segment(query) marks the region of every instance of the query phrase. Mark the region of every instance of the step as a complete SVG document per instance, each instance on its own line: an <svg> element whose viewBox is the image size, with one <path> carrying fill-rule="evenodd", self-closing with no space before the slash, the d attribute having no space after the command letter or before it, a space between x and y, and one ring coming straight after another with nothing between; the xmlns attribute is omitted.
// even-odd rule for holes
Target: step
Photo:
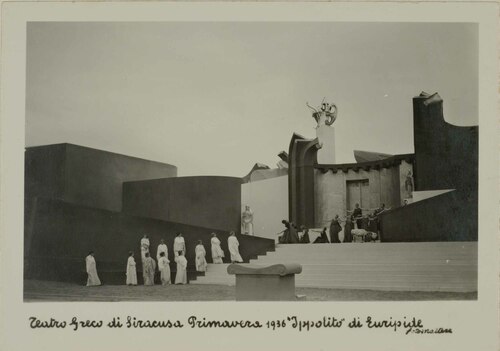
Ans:
<svg viewBox="0 0 500 351"><path fill-rule="evenodd" d="M454 291L458 292L477 291L477 243L389 243L361 244L357 243L312 245L291 244L277 245L276 250L249 261L251 265L264 266L282 263L298 263L302 265L302 273L296 276L296 286L316 288L409 291ZM227 264L209 264L205 276L198 277L192 284L206 284L235 285L235 277L227 273Z"/></svg>
<svg viewBox="0 0 500 351"><path fill-rule="evenodd" d="M303 265L333 264L344 264L350 261L350 260L330 260L318 258L310 258L302 260L287 257L283 258L250 260L250 264L268 265L281 264L287 264L294 263ZM443 266L477 266L477 262L474 260L425 260L424 262L420 261L406 261L404 266L427 266L430 264L436 267ZM387 259L381 262L378 260L357 259L354 261L351 259L352 265L372 265L376 266L383 265L398 265L402 262L395 260L389 260Z"/></svg>
<svg viewBox="0 0 500 351"><path fill-rule="evenodd" d="M362 281L374 279L387 281L402 280L409 280L423 282L437 282L445 280L450 281L454 280L459 281L465 281L477 279L475 272L455 272L453 275L446 272L434 272L431 274L423 272L417 273L397 272L399 273L385 272L379 272L375 273L371 272L312 272L304 273L304 272L295 276L295 280L310 279L348 279L352 281ZM214 279L224 279L232 276L228 274L221 273L208 276L199 276L196 281L200 281Z"/></svg>
<svg viewBox="0 0 500 351"><path fill-rule="evenodd" d="M353 284L349 282L326 282L326 283L315 281L308 281L306 282L297 282L295 286L302 288L321 288L338 289L361 290L397 291L428 291L451 292L472 292L477 291L477 285L452 284L434 285L424 285L414 286L403 284L394 284L386 285L377 283L379 282L374 282L368 285Z"/></svg>

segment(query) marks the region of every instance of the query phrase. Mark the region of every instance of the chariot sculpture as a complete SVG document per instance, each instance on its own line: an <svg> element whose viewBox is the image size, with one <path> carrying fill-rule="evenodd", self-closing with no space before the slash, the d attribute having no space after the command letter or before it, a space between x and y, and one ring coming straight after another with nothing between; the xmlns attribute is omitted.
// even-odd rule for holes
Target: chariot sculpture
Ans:
<svg viewBox="0 0 500 351"><path fill-rule="evenodd" d="M307 103L305 104L313 111L312 116L315 120L317 124L318 129L323 123L328 126L330 126L334 123L336 119L338 114L338 110L337 106L333 103L328 103L323 100L320 107L315 108Z"/></svg>

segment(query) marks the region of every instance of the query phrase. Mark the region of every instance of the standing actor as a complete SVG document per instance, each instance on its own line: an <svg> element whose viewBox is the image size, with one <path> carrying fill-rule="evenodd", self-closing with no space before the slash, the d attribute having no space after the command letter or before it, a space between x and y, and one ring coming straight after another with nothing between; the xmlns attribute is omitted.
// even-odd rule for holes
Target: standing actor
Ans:
<svg viewBox="0 0 500 351"><path fill-rule="evenodd" d="M331 243L340 243L339 234L342 230L342 227L340 223L340 219L338 213L332 221L330 227L330 235Z"/></svg>
<svg viewBox="0 0 500 351"><path fill-rule="evenodd" d="M159 246L158 244L157 253L157 258L158 262L161 256L159 255L163 252L168 259L168 248L163 239L161 239Z"/></svg>
<svg viewBox="0 0 500 351"><path fill-rule="evenodd" d="M158 265L160 273L161 281L162 285L172 284L171 283L171 272L169 264L170 262L167 257L166 258L165 252L160 252L160 257L158 261Z"/></svg>
<svg viewBox="0 0 500 351"><path fill-rule="evenodd" d="M145 253L145 258L143 264L143 271L144 285L154 285L154 278L156 266L156 263L153 258L151 258L149 253Z"/></svg>
<svg viewBox="0 0 500 351"><path fill-rule="evenodd" d="M206 255L206 251L201 240L199 240L197 245L195 249L196 265L196 270L199 272L205 272L207 267Z"/></svg>
<svg viewBox="0 0 500 351"><path fill-rule="evenodd" d="M126 272L126 284L129 285L137 285L137 278L136 263L134 257L134 253L130 250L127 263Z"/></svg>
<svg viewBox="0 0 500 351"><path fill-rule="evenodd" d="M175 260L177 264L177 269L175 281L175 284L187 284L187 273L186 269L187 265L187 261L185 257L183 256L183 252L179 250L177 257L175 257Z"/></svg>
<svg viewBox="0 0 500 351"><path fill-rule="evenodd" d="M173 251L174 249L174 255L178 255L178 252L181 251L184 253L186 252L185 241L182 235L182 233L178 232L176 237L174 240Z"/></svg>
<svg viewBox="0 0 500 351"><path fill-rule="evenodd" d="M228 238L228 246L230 253L231 259L231 263L238 262L240 263L244 261L243 260L239 252L239 242L237 239L234 231L230 231L230 235Z"/></svg>
<svg viewBox="0 0 500 351"><path fill-rule="evenodd" d="M96 262L94 256L94 252L90 251L88 255L85 260L86 260L86 271L88 275L87 283L86 286L97 286L101 285L101 282L98 276L96 268Z"/></svg>
<svg viewBox="0 0 500 351"><path fill-rule="evenodd" d="M214 264L222 264L223 262L222 258L225 256L223 251L220 246L221 242L220 241L217 237L215 233L212 233L211 243L211 247L212 259Z"/></svg>

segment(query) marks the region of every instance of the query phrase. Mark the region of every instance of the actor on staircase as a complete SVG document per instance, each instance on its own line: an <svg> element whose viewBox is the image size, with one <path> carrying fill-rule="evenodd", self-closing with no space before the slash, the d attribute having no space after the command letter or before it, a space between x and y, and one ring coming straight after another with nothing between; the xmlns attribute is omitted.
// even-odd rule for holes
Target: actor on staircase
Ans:
<svg viewBox="0 0 500 351"><path fill-rule="evenodd" d="M199 272L205 272L207 268L206 253L206 251L202 242L202 240L199 240L197 245L195 249L196 266L196 270Z"/></svg>
<svg viewBox="0 0 500 351"><path fill-rule="evenodd" d="M239 242L237 239L234 231L230 231L230 235L228 238L228 246L230 253L231 259L231 263L235 263L236 262L240 263L244 261L243 260L239 252Z"/></svg>
<svg viewBox="0 0 500 351"><path fill-rule="evenodd" d="M221 247L221 243L219 239L217 237L215 233L212 233L211 243L211 247L212 259L214 264L222 264L223 262L222 258L226 257L225 256L223 251Z"/></svg>

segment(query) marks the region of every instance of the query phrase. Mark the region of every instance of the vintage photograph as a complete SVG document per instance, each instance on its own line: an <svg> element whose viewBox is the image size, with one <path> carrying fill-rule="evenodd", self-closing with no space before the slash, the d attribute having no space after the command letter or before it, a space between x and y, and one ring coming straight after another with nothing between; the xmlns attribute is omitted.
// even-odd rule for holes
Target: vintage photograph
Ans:
<svg viewBox="0 0 500 351"><path fill-rule="evenodd" d="M57 22L27 22L24 178L24 302L157 301L420 301L478 300L478 258L479 28L477 23L361 22Z"/></svg>

